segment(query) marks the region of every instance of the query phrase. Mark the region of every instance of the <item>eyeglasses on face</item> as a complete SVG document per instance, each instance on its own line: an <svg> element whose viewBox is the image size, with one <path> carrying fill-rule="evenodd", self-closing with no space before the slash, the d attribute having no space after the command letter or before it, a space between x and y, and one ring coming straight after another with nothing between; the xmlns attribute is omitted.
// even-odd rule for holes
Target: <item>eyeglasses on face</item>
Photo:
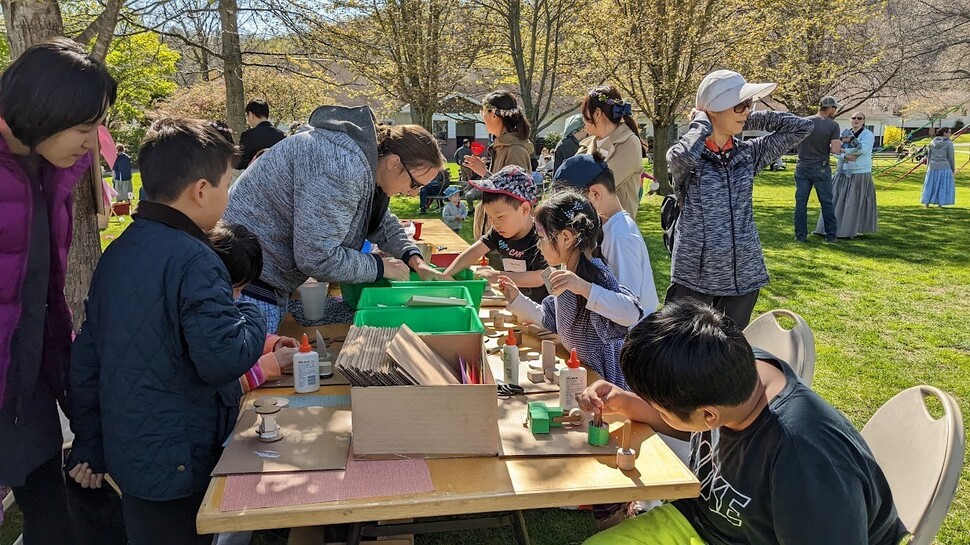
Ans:
<svg viewBox="0 0 970 545"><path fill-rule="evenodd" d="M733 109L734 112L739 114L751 109L753 104L752 99L748 99L734 106Z"/></svg>
<svg viewBox="0 0 970 545"><path fill-rule="evenodd" d="M420 183L414 176L404 163L401 163L402 167L408 175L410 179L410 191L420 190L425 184Z"/></svg>
<svg viewBox="0 0 970 545"><path fill-rule="evenodd" d="M852 119L850 120L860 120L864 121L866 119L863 117L855 116L850 118Z"/></svg>

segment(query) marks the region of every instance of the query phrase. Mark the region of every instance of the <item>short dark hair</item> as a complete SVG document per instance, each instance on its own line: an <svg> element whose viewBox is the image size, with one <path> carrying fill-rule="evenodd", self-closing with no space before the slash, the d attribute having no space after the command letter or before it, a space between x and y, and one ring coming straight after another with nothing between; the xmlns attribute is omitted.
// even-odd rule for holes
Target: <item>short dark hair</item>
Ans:
<svg viewBox="0 0 970 545"><path fill-rule="evenodd" d="M212 186L217 186L229 168L237 153L236 147L225 139L211 122L196 119L180 118L165 118L154 122L143 140L139 153L138 164L141 173L142 183L149 200L162 203L170 203L178 200L184 190L199 179L207 179Z"/></svg>
<svg viewBox="0 0 970 545"><path fill-rule="evenodd" d="M518 210L524 202L507 194L493 191L482 191L482 205L498 202L504 202L514 209Z"/></svg>
<svg viewBox="0 0 970 545"><path fill-rule="evenodd" d="M261 245L257 236L245 226L240 224L230 224L221 219L209 233L209 238L215 251L227 268L233 287L243 286L257 280L261 275L263 264Z"/></svg>
<svg viewBox="0 0 970 545"><path fill-rule="evenodd" d="M628 384L634 393L686 421L694 411L703 406L737 406L748 400L754 391L758 380L754 354L740 328L722 312L690 298L667 303L632 328L620 353L620 364Z"/></svg>
<svg viewBox="0 0 970 545"><path fill-rule="evenodd" d="M65 38L55 38L27 48L3 73L0 83L0 115L8 125L12 134L26 146L31 148L58 133L76 126L98 123L116 99L117 83L102 63L94 59L77 43Z"/></svg>
<svg viewBox="0 0 970 545"><path fill-rule="evenodd" d="M259 118L269 118L270 114L269 104L264 99L256 99L250 101L245 108L245 112L250 113Z"/></svg>

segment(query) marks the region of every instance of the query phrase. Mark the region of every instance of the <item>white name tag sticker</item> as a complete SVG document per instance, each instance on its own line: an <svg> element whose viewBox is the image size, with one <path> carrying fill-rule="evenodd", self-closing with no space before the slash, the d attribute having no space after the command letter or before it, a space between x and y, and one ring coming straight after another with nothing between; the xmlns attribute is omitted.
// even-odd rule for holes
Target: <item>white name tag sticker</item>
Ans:
<svg viewBox="0 0 970 545"><path fill-rule="evenodd" d="M514 259L508 258L503 258L502 261L504 271L509 272L527 272L527 265L525 260Z"/></svg>

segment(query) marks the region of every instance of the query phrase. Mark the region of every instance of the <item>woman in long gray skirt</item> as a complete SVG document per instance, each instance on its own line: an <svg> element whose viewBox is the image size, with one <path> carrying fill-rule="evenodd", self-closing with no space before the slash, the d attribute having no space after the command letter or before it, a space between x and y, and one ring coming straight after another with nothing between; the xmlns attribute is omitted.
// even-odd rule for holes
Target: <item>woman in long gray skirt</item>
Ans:
<svg viewBox="0 0 970 545"><path fill-rule="evenodd" d="M874 144L874 134L865 127L865 115L857 111L851 114L851 126L853 133L860 143L860 149L853 154L844 156L844 160L848 163L848 168L839 170L832 183L833 203L838 226L837 238L851 238L863 233L872 233L877 231L877 214L876 195L872 175L872 151ZM813 234L825 235L824 225L821 217Z"/></svg>

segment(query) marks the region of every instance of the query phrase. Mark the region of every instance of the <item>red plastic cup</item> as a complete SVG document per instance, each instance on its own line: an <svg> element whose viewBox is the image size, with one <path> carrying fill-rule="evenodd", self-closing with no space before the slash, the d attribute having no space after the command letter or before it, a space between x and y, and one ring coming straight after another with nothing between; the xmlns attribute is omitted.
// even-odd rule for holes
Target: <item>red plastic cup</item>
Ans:
<svg viewBox="0 0 970 545"><path fill-rule="evenodd" d="M423 222L417 221L412 221L413 224L415 228L414 239L416 240L420 240L422 231L422 228Z"/></svg>
<svg viewBox="0 0 970 545"><path fill-rule="evenodd" d="M484 145L476 141L471 144L470 147L471 150L474 155L478 156L482 155L485 151Z"/></svg>

